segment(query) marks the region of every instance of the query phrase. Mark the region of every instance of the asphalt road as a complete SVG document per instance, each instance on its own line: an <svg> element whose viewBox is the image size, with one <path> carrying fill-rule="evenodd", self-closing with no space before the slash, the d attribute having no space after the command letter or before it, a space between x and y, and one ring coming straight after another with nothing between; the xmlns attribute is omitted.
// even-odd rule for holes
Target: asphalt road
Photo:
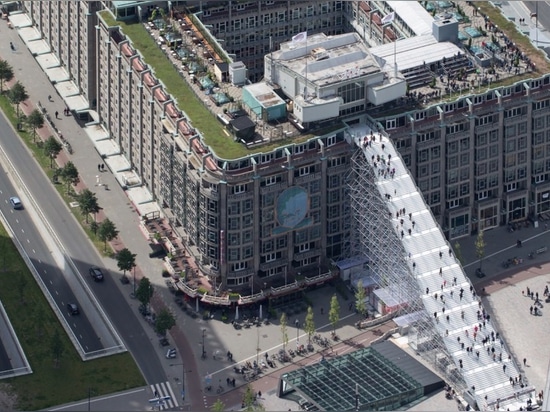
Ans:
<svg viewBox="0 0 550 412"><path fill-rule="evenodd" d="M113 278L106 270L104 282L94 282L88 272L89 267L102 262L100 257L80 226L56 192L48 178L34 161L26 148L2 115L0 119L0 143L48 222L87 283L133 356L147 381L152 382L166 381L166 376L156 357L151 355L156 352L141 325L114 283L118 278ZM10 181L6 178L0 180L0 207L5 212L10 223L58 305L84 349L90 352L104 348L93 328L105 327L98 324L100 318L96 313L85 313L95 308L88 308L78 316L69 317L65 305L69 302L80 303L75 295L83 294L78 279L70 279L71 273L58 269L59 259L55 260L51 250L37 234L37 230L26 210L13 211L8 203L9 197L18 192L12 187Z"/></svg>
<svg viewBox="0 0 550 412"><path fill-rule="evenodd" d="M9 202L9 197L16 195L21 196L6 176L6 171L3 166L4 178L0 180L0 209L11 227L15 236L19 241L29 257L71 329L75 337L86 352L93 352L103 349L103 345L95 331L88 316L83 312L77 316L71 316L65 308L68 303L79 303L69 283L65 279L65 274L59 269L52 251L40 234L31 216L23 203L23 210L14 210ZM15 137L6 122L5 117L0 116L0 130L2 130L0 141L5 146L10 138ZM28 165L25 169L32 173L32 165ZM24 164L34 163L27 160ZM14 149L11 153L18 154ZM19 159L13 158L14 163Z"/></svg>

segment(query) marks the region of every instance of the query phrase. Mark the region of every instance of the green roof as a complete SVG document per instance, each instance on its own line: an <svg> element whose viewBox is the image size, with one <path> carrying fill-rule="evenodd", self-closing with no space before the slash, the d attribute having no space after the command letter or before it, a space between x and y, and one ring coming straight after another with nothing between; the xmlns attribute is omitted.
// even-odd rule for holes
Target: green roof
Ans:
<svg viewBox="0 0 550 412"><path fill-rule="evenodd" d="M186 113L193 127L199 131L203 138L204 142L219 159L232 160L258 153L267 153L277 148L306 141L313 137L313 134L303 135L297 138L290 138L279 140L275 142L255 147L250 149L233 139L215 117L197 97L166 56L156 44L154 40L141 23L117 21L109 10L105 10L98 13L108 26L119 26L124 34L130 39L134 47L143 57L144 63L148 64L152 69L156 78L162 82L165 89L175 100L178 107Z"/></svg>

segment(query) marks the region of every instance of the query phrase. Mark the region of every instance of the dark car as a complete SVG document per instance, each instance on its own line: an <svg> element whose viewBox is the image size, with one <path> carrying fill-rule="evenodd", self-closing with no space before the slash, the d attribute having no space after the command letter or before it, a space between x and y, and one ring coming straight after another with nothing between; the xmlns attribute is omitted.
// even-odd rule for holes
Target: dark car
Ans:
<svg viewBox="0 0 550 412"><path fill-rule="evenodd" d="M79 309L78 306L74 303L68 303L67 306L68 311L71 316L80 314L79 313Z"/></svg>
<svg viewBox="0 0 550 412"><path fill-rule="evenodd" d="M104 280L104 276L100 268L94 266L89 269L89 272L93 279L97 282L102 281Z"/></svg>

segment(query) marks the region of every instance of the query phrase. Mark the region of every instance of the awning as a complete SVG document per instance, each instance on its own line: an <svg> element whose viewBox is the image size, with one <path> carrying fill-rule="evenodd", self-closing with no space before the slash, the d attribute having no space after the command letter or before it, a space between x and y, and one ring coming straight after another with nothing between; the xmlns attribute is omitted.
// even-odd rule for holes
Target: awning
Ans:
<svg viewBox="0 0 550 412"><path fill-rule="evenodd" d="M165 118L161 120L161 122L163 126L167 131L167 132L172 134L176 134L176 128L169 118Z"/></svg>

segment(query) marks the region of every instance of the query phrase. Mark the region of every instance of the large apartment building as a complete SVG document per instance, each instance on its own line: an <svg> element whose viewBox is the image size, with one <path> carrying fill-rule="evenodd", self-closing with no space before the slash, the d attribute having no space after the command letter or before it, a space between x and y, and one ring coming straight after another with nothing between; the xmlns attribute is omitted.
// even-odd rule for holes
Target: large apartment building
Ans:
<svg viewBox="0 0 550 412"><path fill-rule="evenodd" d="M280 282L291 281L298 275L318 274L328 268L328 259L341 257L347 236L349 217L344 182L351 151L344 139L344 124L333 125L327 132L320 130L299 138L296 142L267 150L257 150L238 158L228 159L223 150L213 151L209 146L209 136L192 127L192 120L185 115L186 103L175 101L143 58L106 11L99 16L97 36L98 76L98 114L101 122L120 146L123 152L156 199L172 213L174 221L184 229L189 239L200 250L202 269L213 276L220 276L219 283L229 288L248 285L255 280L261 285L276 280ZM228 137L225 145L242 145ZM224 134L221 125L217 133Z"/></svg>
<svg viewBox="0 0 550 412"><path fill-rule="evenodd" d="M341 93L344 103L326 128L321 118L311 122L314 130L284 143L257 147L235 157L223 150L239 144L228 137L223 146L212 146L214 134L223 136L224 130L204 131L186 113L187 102L176 100L107 10L96 14L101 2L27 2L23 3L38 27L98 113L100 123L118 145L153 196L200 253L200 268L225 288L291 282L295 276L326 272L331 260L343 259L349 237L350 212L345 183L353 148L345 142L346 124L340 120L372 121L390 134L442 227L451 239L482 229L550 213L550 153L546 149L550 132L549 77L526 81L420 109L384 112L373 106L373 92L357 89L353 78L342 78ZM355 29L361 37L382 46L402 34L427 36L428 18L396 18L395 33L379 27L382 19L398 2L290 1L265 1L185 2L217 39L246 64L252 81L264 77L264 61L283 71L292 67L271 59L282 55L277 50L296 33L305 32L313 39L316 31L332 36ZM311 72L305 80L320 97L329 96ZM305 109L310 104L306 95L296 92ZM280 81L271 70L265 72L267 80ZM374 55L374 62L392 59ZM358 75L352 69L348 77Z"/></svg>

